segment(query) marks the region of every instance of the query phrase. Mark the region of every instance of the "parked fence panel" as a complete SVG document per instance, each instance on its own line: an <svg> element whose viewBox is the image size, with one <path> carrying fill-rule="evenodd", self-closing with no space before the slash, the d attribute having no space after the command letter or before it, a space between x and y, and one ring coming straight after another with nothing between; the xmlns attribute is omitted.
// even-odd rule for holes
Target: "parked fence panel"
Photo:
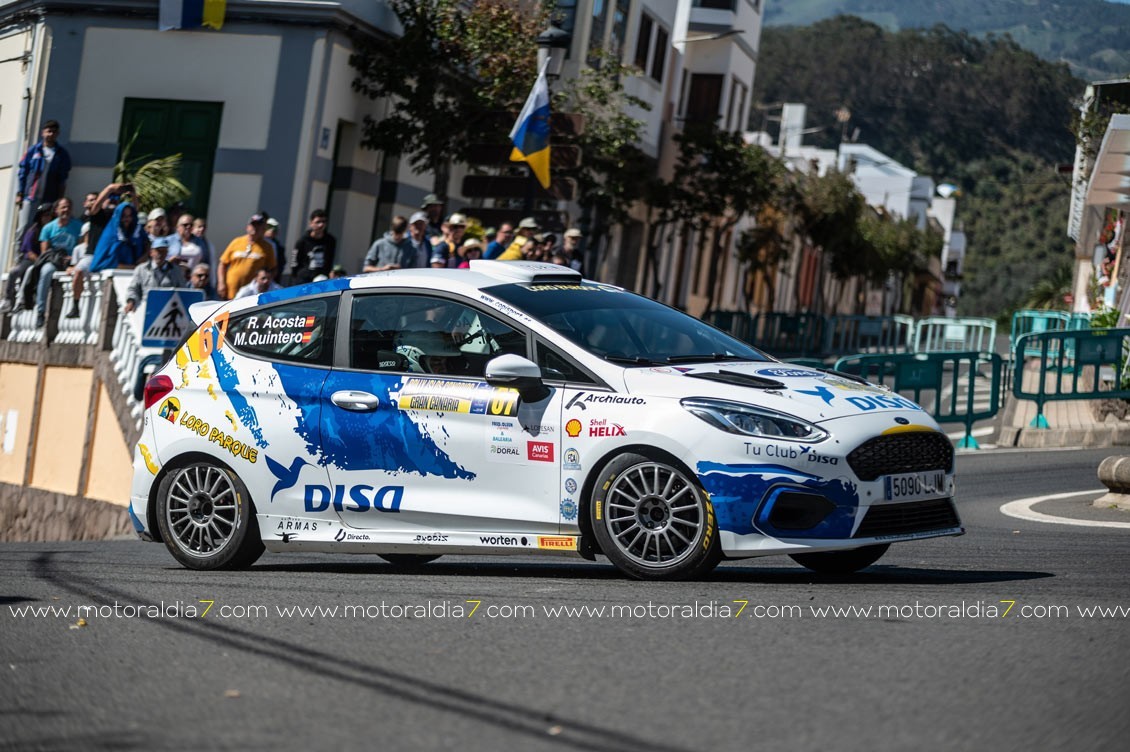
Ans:
<svg viewBox="0 0 1130 752"><path fill-rule="evenodd" d="M914 352L919 353L950 352L972 352L991 353L995 351L996 321L986 318L959 318L931 317L918 320L915 326Z"/></svg>

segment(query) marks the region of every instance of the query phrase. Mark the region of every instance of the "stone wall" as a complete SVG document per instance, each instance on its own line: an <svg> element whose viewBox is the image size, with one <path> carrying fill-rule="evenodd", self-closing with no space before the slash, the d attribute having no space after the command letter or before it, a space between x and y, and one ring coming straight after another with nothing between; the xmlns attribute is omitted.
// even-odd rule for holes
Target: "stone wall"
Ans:
<svg viewBox="0 0 1130 752"><path fill-rule="evenodd" d="M0 542L99 540L135 535L126 507L104 502L0 482Z"/></svg>

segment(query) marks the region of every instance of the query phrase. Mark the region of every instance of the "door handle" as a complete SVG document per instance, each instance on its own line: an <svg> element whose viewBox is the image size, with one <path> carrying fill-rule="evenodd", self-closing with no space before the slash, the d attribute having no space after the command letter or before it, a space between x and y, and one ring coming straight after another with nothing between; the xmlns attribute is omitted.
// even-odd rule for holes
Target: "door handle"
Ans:
<svg viewBox="0 0 1130 752"><path fill-rule="evenodd" d="M330 398L331 402L342 409L359 412L376 410L381 402L378 397L367 392L352 390L342 390L333 393Z"/></svg>

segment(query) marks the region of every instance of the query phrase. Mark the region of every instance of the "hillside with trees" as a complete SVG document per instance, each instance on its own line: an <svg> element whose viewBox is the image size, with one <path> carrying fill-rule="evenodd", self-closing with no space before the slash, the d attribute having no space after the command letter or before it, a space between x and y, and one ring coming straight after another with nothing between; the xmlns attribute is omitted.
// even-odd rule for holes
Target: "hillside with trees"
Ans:
<svg viewBox="0 0 1130 752"><path fill-rule="evenodd" d="M762 109L750 125L758 130L782 101L808 104L808 126L823 130L806 136L806 142L833 148L845 137L869 144L937 182L951 182L960 187L959 217L964 223L969 245L960 315L1000 315L1020 306L1038 280L1056 276L1071 260L1071 244L1066 235L1069 179L1057 169L1074 158L1073 101L1081 95L1085 84L1071 74L1066 65L1046 62L1008 38L983 39L942 27L892 32L862 19L842 16L804 27L771 27L763 30L755 97ZM836 119L838 109L851 114L845 123Z"/></svg>
<svg viewBox="0 0 1130 752"><path fill-rule="evenodd" d="M938 24L945 24L980 38L1008 36L1045 60L1068 63L1076 75L1088 80L1116 78L1130 74L1130 39L1125 32L1130 26L1130 6L1097 0L902 0L772 0L766 6L765 23L772 26L804 26L841 14L857 16L874 23L889 31L930 28Z"/></svg>

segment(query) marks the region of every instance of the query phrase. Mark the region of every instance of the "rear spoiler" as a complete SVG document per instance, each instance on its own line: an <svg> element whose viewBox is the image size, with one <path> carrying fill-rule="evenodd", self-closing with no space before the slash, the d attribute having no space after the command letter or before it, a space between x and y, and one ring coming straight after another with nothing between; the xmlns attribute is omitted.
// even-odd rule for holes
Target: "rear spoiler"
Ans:
<svg viewBox="0 0 1130 752"><path fill-rule="evenodd" d="M214 315L219 309L225 305L228 301L205 301L192 304L189 308L189 315L194 323L199 326L206 320Z"/></svg>

